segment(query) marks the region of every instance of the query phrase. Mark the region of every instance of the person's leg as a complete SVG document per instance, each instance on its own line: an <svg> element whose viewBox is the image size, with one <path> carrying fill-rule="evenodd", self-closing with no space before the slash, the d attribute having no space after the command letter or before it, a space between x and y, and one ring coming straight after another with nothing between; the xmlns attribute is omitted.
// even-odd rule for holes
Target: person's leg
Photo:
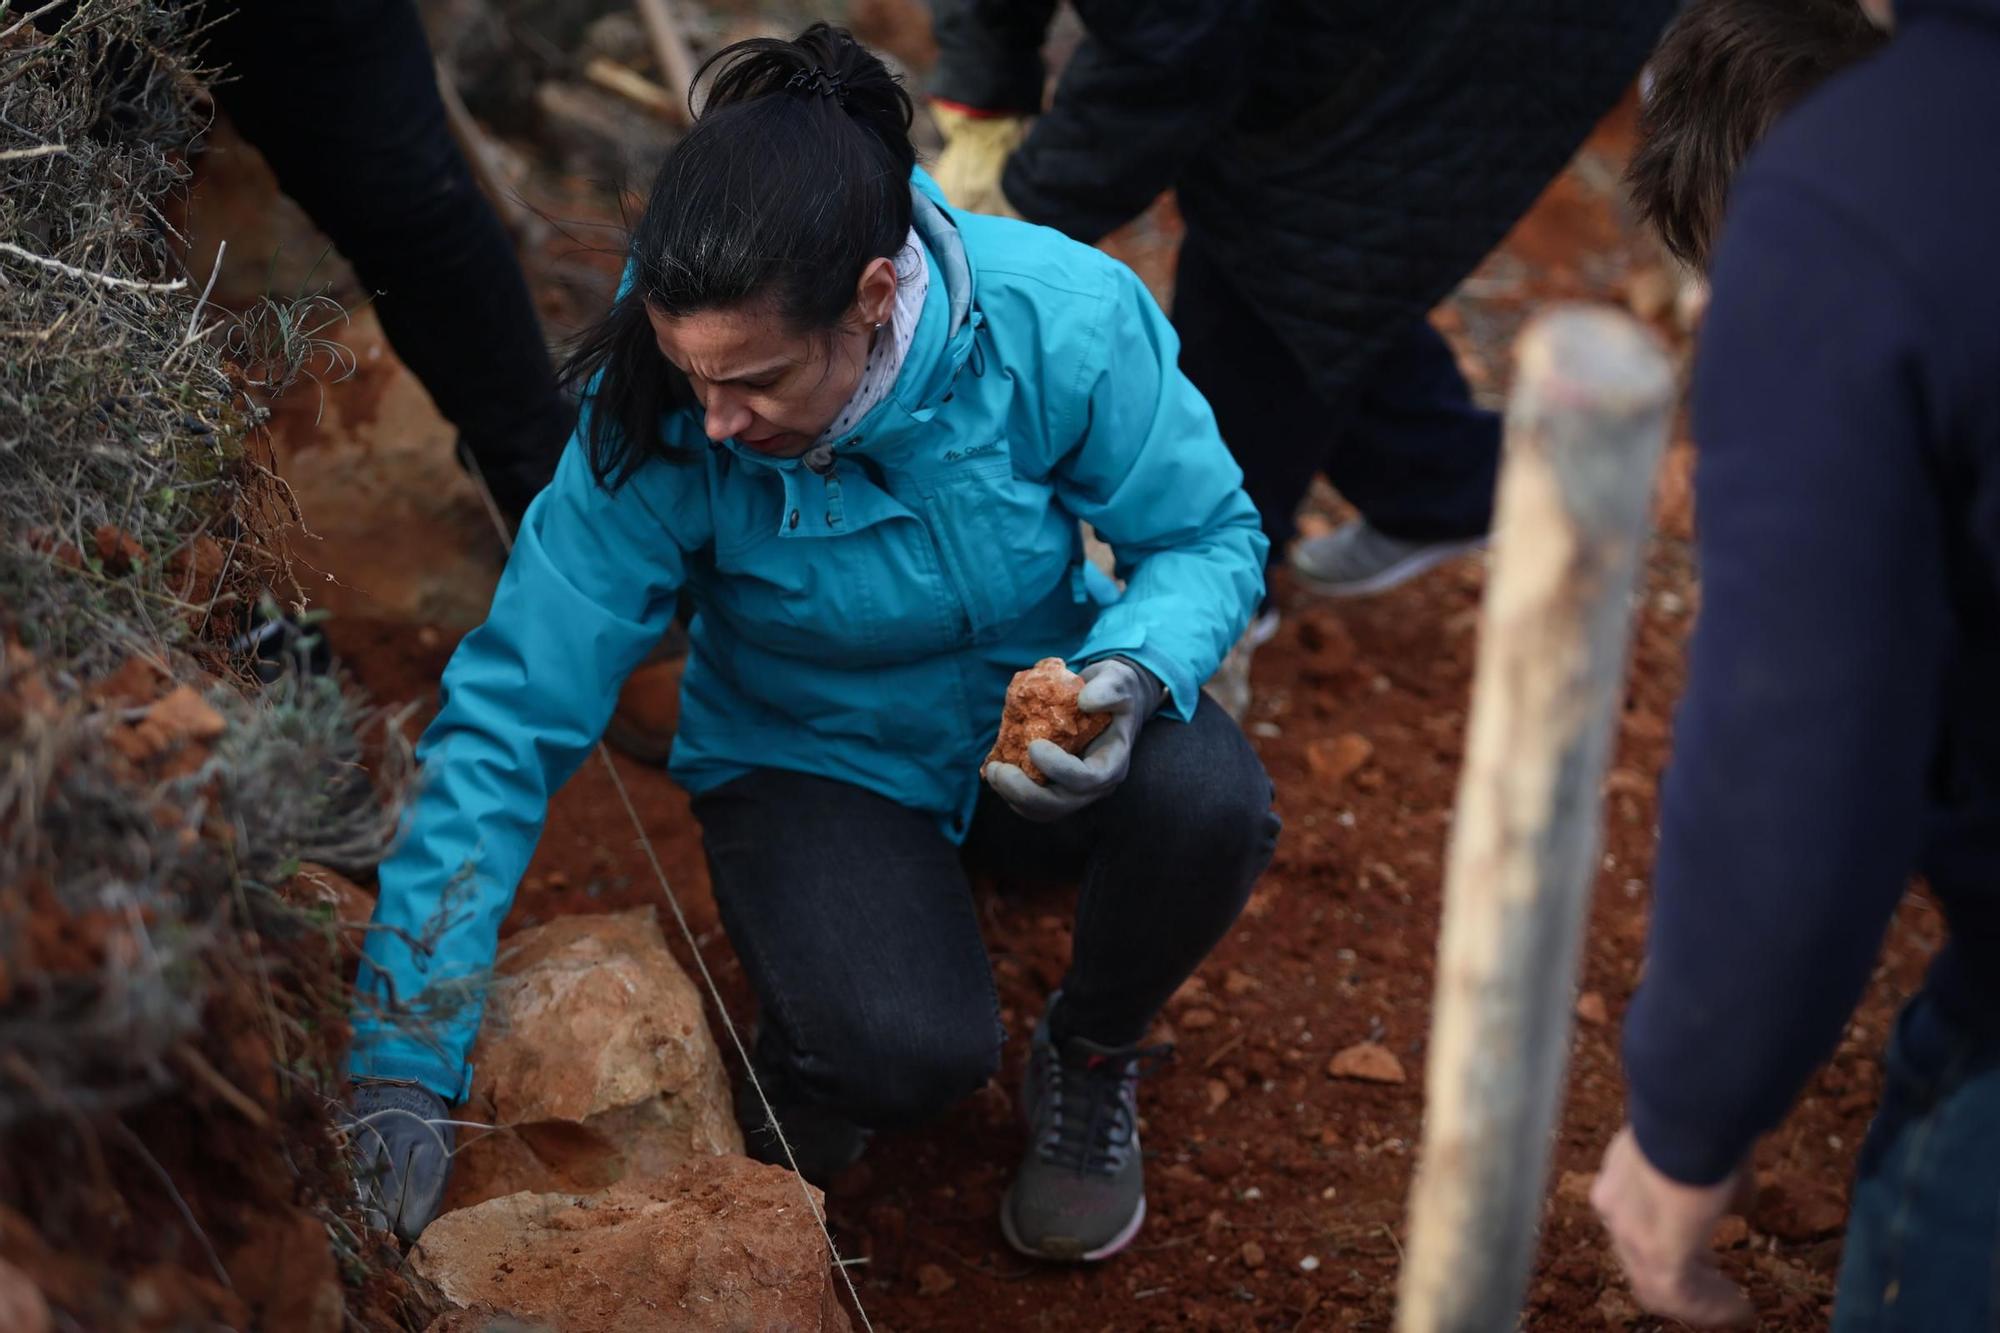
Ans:
<svg viewBox="0 0 2000 1333"><path fill-rule="evenodd" d="M1490 523L1501 440L1500 417L1474 405L1449 346L1428 322L1421 319L1367 371L1348 417L1348 430L1330 454L1327 470L1330 481L1360 512L1361 518L1294 546L1290 563L1304 585L1331 596L1348 597L1381 593L1481 544Z"/></svg>
<svg viewBox="0 0 2000 1333"><path fill-rule="evenodd" d="M1244 472L1244 488L1260 514L1270 545L1269 564L1280 564L1295 530L1295 519L1339 416L1316 397L1295 357L1249 303L1234 289L1221 265L1210 256L1196 232L1183 240L1178 260L1172 318L1182 341L1180 367L1212 406L1221 435ZM1251 700L1250 671L1253 652L1275 634L1279 620L1268 592L1250 626L1205 687L1233 719L1246 717Z"/></svg>
<svg viewBox="0 0 2000 1333"><path fill-rule="evenodd" d="M1142 730L1134 746L1129 776L1113 794L1085 813L1093 826L1079 895L1072 962L1050 1022L1056 1039L1077 1035L1107 1047L1139 1042L1161 1008L1228 931L1273 854L1280 827L1269 777L1245 735L1211 700L1203 699L1190 723L1158 717Z"/></svg>
<svg viewBox="0 0 2000 1333"><path fill-rule="evenodd" d="M1298 360L1251 304L1237 292L1223 268L1208 252L1197 233L1190 232L1182 243L1177 266L1171 319L1181 339L1180 368L1212 406L1221 435L1244 472L1244 488L1262 517L1273 563L1280 560L1294 533L1296 513L1325 457L1328 442L1340 429L1337 412L1315 395Z"/></svg>
<svg viewBox="0 0 2000 1333"><path fill-rule="evenodd" d="M838 1133L843 1124L873 1129L921 1123L981 1087L997 1068L1002 1039L997 998L960 856L929 818L856 786L804 774L764 769L694 799L722 921L761 1002L755 1069L788 1135L817 1141L793 1144L809 1174L822 1179L859 1151L862 1138ZM775 1144L752 1132L752 1150L782 1161ZM754 1131L762 1111L753 1102L743 1110Z"/></svg>
<svg viewBox="0 0 2000 1333"><path fill-rule="evenodd" d="M1449 344L1427 320L1419 320L1390 346L1365 374L1342 436L1327 458L1328 479L1377 531L1407 542L1427 543L1482 538L1490 525L1501 440L1499 415L1475 405Z"/></svg>
<svg viewBox="0 0 2000 1333"><path fill-rule="evenodd" d="M214 95L244 137L264 155L281 186L332 239L372 295L391 345L460 433L462 449L476 460L503 511L515 519L550 477L574 422L574 408L558 393L550 357L511 241L450 134L427 41L412 0L344 0L332 4L285 0L208 0L201 11L212 26L204 57L228 68Z"/></svg>
<svg viewBox="0 0 2000 1333"><path fill-rule="evenodd" d="M2000 1036L1972 1034L1946 1017L1929 993L1919 993L1900 1017L1885 1060L1885 1097L1859 1159L1832 1326L1833 1333L1991 1333L2000 1314L2000 1136Z"/></svg>
<svg viewBox="0 0 2000 1333"><path fill-rule="evenodd" d="M1137 1137L1137 1082L1158 1054L1138 1046L1160 1007L1229 929L1273 852L1279 827L1269 779L1244 735L1213 701L1204 696L1191 723L1156 718L1139 734L1127 779L1114 794L1068 820L1033 825L990 797L983 801L967 848L968 856L1045 876L1069 871L1082 877L1072 963L1062 988L1033 1036L1023 1100L1031 1141L1002 1209L1003 1233L1022 1252L1059 1260L1098 1260L1115 1253L1134 1238L1145 1217L1143 1162Z"/></svg>

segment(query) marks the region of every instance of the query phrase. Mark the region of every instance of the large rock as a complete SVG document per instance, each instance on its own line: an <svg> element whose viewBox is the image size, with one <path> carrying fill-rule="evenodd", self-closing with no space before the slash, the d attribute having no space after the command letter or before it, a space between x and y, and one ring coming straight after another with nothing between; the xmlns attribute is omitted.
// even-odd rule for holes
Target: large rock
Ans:
<svg viewBox="0 0 2000 1333"><path fill-rule="evenodd" d="M847 1333L851 1326L838 1299L825 1240L793 1174L732 1155L691 1160L664 1178L624 1181L597 1195L517 1193L448 1214L431 1224L412 1253L411 1265L455 1306L486 1305L552 1324L561 1333L657 1333L688 1330L812 1330Z"/></svg>
<svg viewBox="0 0 2000 1333"><path fill-rule="evenodd" d="M515 934L504 946L487 1004L485 1027L472 1055L476 1074L465 1117L508 1127L491 1133L463 1132L446 1207L461 1208L520 1191L588 1192L628 1179L662 1175L692 1157L743 1152L727 1079L695 986L668 950L651 907L619 914L570 916Z"/></svg>

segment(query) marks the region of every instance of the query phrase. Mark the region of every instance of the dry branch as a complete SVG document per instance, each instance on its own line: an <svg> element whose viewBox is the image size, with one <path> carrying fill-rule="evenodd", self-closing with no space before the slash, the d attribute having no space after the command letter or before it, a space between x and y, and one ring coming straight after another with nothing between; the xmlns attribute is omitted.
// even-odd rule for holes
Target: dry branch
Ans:
<svg viewBox="0 0 2000 1333"><path fill-rule="evenodd" d="M672 119L685 121L685 109L679 105L669 91L627 67L606 57L595 57L588 62L584 71L586 79L598 86L623 97L651 113Z"/></svg>
<svg viewBox="0 0 2000 1333"><path fill-rule="evenodd" d="M683 125L690 124L689 100L698 67L671 0L635 0L666 89L672 98L674 119Z"/></svg>

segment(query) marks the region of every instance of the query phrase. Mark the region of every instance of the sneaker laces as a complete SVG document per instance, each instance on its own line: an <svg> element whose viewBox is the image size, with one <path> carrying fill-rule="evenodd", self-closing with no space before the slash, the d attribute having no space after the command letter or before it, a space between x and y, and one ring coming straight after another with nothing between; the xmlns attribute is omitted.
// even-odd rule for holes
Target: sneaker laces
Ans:
<svg viewBox="0 0 2000 1333"><path fill-rule="evenodd" d="M1123 1167L1136 1140L1136 1087L1139 1080L1157 1071L1174 1053L1171 1045L1089 1053L1079 1062L1066 1060L1058 1049L1051 1048L1046 1062L1045 1095L1046 1127L1039 1146L1040 1156L1048 1163L1083 1174L1114 1175Z"/></svg>

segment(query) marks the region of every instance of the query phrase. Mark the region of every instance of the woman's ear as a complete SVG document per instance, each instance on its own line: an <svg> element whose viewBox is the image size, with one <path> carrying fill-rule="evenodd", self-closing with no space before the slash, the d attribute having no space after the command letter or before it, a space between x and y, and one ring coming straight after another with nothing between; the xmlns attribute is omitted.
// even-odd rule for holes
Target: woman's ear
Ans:
<svg viewBox="0 0 2000 1333"><path fill-rule="evenodd" d="M893 311L897 289L897 280L893 263L889 259L878 257L865 266L856 288L855 312L863 326L878 326L888 322Z"/></svg>

